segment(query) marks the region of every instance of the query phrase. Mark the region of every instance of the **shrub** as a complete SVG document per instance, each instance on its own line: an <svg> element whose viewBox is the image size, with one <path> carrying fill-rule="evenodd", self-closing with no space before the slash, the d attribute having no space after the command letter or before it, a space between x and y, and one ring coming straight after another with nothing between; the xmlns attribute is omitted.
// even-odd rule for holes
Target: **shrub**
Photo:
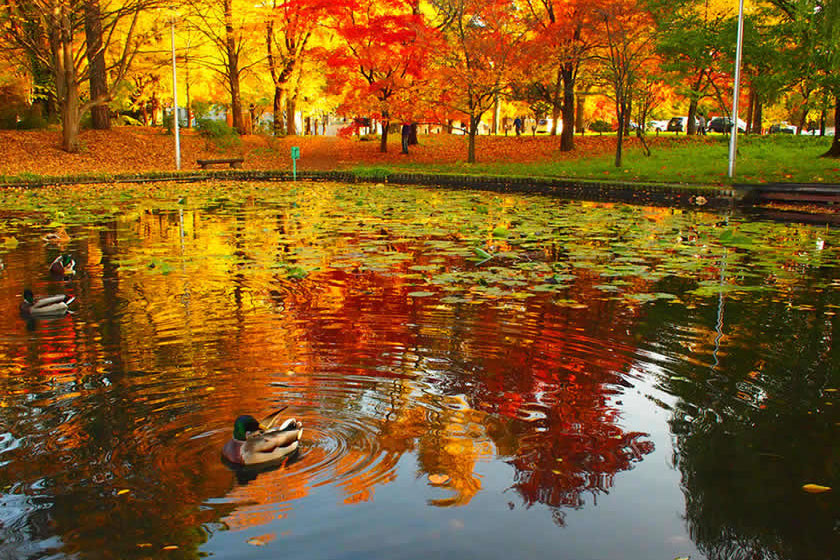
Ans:
<svg viewBox="0 0 840 560"><path fill-rule="evenodd" d="M17 128L23 130L45 129L49 125L48 121L44 118L39 109L34 109L31 107L25 110L17 124Z"/></svg>
<svg viewBox="0 0 840 560"><path fill-rule="evenodd" d="M224 121L217 120L209 118L200 118L196 117L196 128L199 132L201 136L212 142L221 149L226 149L239 146L241 142L238 133Z"/></svg>
<svg viewBox="0 0 840 560"><path fill-rule="evenodd" d="M591 123L589 127L591 131L601 134L605 132L609 132L613 130L613 128L611 124L604 120L599 119Z"/></svg>

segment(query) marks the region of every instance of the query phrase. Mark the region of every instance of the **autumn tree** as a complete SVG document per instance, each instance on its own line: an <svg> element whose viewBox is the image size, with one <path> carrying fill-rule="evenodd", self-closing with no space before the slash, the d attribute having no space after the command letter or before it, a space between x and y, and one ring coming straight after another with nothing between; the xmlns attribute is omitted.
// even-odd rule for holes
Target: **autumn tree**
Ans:
<svg viewBox="0 0 840 560"><path fill-rule="evenodd" d="M246 132L242 110L241 78L258 63L258 58L249 56L254 46L252 38L261 32L257 25L253 5L239 4L234 5L234 0L185 0L186 22L204 36L208 43L214 47L209 53L195 59L197 63L215 72L222 77L230 98L230 109L233 127L242 134Z"/></svg>
<svg viewBox="0 0 840 560"><path fill-rule="evenodd" d="M654 35L651 14L637 5L631 0L620 0L598 10L606 44L599 57L602 63L601 74L604 83L609 89L615 105L615 112L618 124L615 163L615 167L621 167L623 142L626 127L631 113L633 98L641 82L643 67L653 60Z"/></svg>
<svg viewBox="0 0 840 560"><path fill-rule="evenodd" d="M102 25L102 16L99 0L84 0L84 25L86 45L86 54L89 70L89 82L90 98L95 99L109 98L105 53L103 48ZM110 128L109 106L105 104L96 104L91 107L92 128L102 130Z"/></svg>
<svg viewBox="0 0 840 560"><path fill-rule="evenodd" d="M442 32L447 45L438 52L435 61L435 72L438 83L438 103L463 116L468 124L468 163L476 162L475 146L479 123L483 115L495 105L497 97L508 90L510 83L511 73L517 62L517 57L526 34L526 28L509 2L498 0L437 0L432 3L436 11L434 22Z"/></svg>
<svg viewBox="0 0 840 560"><path fill-rule="evenodd" d="M345 99L345 107L368 113L380 119L382 129L380 152L386 152L389 126L393 118L402 117L394 110L407 108L404 101L412 96L408 94L424 76L429 55L432 32L428 27L416 1L390 0L351 0L334 8L335 28L343 43L328 55L331 83L341 88Z"/></svg>
<svg viewBox="0 0 840 560"><path fill-rule="evenodd" d="M157 0L133 0L96 5L98 11L94 8L93 1L61 0L54 2L43 0L24 0L0 4L0 20L3 26L2 41L6 48L17 53L17 59L28 67L33 74L44 68L49 68L62 122L62 149L71 152L79 151L78 135L82 116L94 106L107 105L114 87L123 78L145 39L139 24L141 14L153 8ZM87 100L82 102L83 86L93 75L111 74L111 86L96 80L97 85ZM87 24L91 29L91 33L83 33ZM89 48L88 40L94 42Z"/></svg>
<svg viewBox="0 0 840 560"><path fill-rule="evenodd" d="M733 15L733 6L716 4L703 0L648 0L646 4L650 9L656 23L657 50L662 57L662 69L674 77L681 86L681 92L689 101L687 126L686 133L693 136L697 131L695 119L698 113L698 106L703 99L719 90L722 78L731 76L731 58L727 56L731 37L723 31Z"/></svg>
<svg viewBox="0 0 840 560"><path fill-rule="evenodd" d="M594 47L598 44L595 11L600 3L589 0L525 0L524 4L529 22L534 34L530 42L534 51L540 53L539 62L534 62L543 78L540 82L547 101L555 107L554 118L556 124L559 108L562 113L561 152L574 150L575 90L579 73L583 64L591 54Z"/></svg>
<svg viewBox="0 0 840 560"><path fill-rule="evenodd" d="M832 145L824 155L830 157L840 157L840 144L836 131L840 129L840 66L840 46L836 38L840 32L840 2L833 0L767 0L770 7L769 17L780 23L776 26L788 40L782 47L786 47L785 67L779 68L789 72L794 80L799 80L801 85L809 88L815 85L829 98L833 98L835 107L835 133Z"/></svg>
<svg viewBox="0 0 840 560"><path fill-rule="evenodd" d="M321 19L325 17L333 3L323 0L271 0L271 3L264 6L265 16L265 39L268 69L274 89L273 99L274 121L273 128L275 135L285 131L286 134L295 135L296 93L286 95L295 73L300 71L309 42ZM283 123L284 100L287 119L284 131Z"/></svg>

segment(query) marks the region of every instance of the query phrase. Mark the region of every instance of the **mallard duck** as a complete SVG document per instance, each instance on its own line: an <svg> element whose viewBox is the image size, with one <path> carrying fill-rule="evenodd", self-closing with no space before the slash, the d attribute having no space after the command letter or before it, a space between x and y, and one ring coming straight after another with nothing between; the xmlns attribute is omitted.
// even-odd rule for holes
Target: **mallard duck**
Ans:
<svg viewBox="0 0 840 560"><path fill-rule="evenodd" d="M23 301L20 305L21 314L26 317L56 317L64 315L68 312L68 305L76 298L63 295L58 295L41 298L36 301L31 290L27 288L23 294Z"/></svg>
<svg viewBox="0 0 840 560"><path fill-rule="evenodd" d="M59 228L54 232L48 233L41 238L48 243L55 243L62 244L67 242L70 240L70 236L67 233L64 228Z"/></svg>
<svg viewBox="0 0 840 560"><path fill-rule="evenodd" d="M50 271L54 276L63 277L75 275L75 261L71 255L64 254L57 256L50 266Z"/></svg>
<svg viewBox="0 0 840 560"><path fill-rule="evenodd" d="M302 424L293 418L288 418L276 428L272 427L279 416L279 411L270 416L262 423L258 422L252 415L241 415L235 420L233 434L233 438L224 445L222 452L224 458L233 464L244 465L253 465L273 461L289 455L298 449L300 439L302 435Z"/></svg>

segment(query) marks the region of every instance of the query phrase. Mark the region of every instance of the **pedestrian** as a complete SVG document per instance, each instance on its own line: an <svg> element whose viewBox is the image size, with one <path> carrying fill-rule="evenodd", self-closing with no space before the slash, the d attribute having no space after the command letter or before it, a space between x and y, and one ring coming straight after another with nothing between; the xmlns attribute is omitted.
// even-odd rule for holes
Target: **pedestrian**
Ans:
<svg viewBox="0 0 840 560"><path fill-rule="evenodd" d="M517 136L520 136L521 133L524 128L521 118L517 116L515 120L514 121L514 125L515 131Z"/></svg>
<svg viewBox="0 0 840 560"><path fill-rule="evenodd" d="M411 133L411 124L407 122L404 122L401 129L402 154L408 154L408 147L410 139Z"/></svg>
<svg viewBox="0 0 840 560"><path fill-rule="evenodd" d="M706 135L706 120L703 114L701 112L698 116L698 134L705 135Z"/></svg>

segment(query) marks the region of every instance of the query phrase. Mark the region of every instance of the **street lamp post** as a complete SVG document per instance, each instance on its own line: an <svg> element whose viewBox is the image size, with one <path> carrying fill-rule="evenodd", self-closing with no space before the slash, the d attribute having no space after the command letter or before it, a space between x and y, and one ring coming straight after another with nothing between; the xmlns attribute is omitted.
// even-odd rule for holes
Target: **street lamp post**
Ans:
<svg viewBox="0 0 840 560"><path fill-rule="evenodd" d="M179 125L178 111L177 92L176 54L175 49L175 20L173 16L171 23L171 34L172 56L172 69L173 91L173 114L175 145L175 150L176 170L180 170L181 163L180 150Z"/></svg>
<svg viewBox="0 0 840 560"><path fill-rule="evenodd" d="M738 121L738 104L740 92L740 82L744 16L744 0L739 0L739 11L737 35L735 69L732 118L733 122L731 131L729 151L729 159L728 174L729 178L733 178L735 173L735 164L737 145Z"/></svg>

